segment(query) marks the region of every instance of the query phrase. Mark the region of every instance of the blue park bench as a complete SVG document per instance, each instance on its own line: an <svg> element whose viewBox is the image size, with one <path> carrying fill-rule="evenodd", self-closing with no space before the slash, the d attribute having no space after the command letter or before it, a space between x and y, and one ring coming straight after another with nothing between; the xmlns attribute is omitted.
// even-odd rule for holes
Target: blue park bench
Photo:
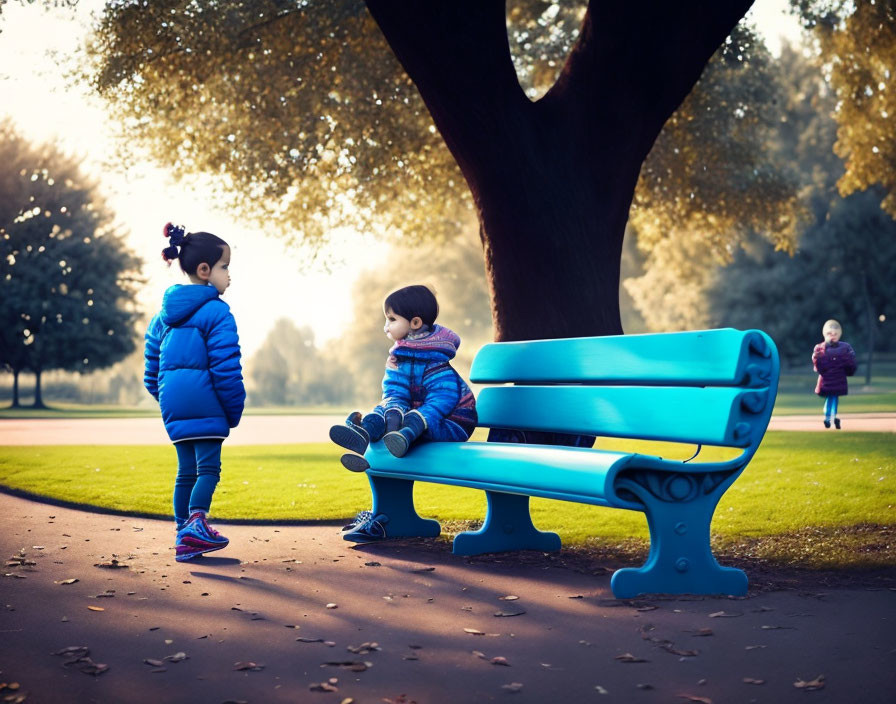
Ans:
<svg viewBox="0 0 896 704"><path fill-rule="evenodd" d="M574 447L489 442L427 443L414 446L404 458L394 458L379 441L366 451L374 514L387 514L387 537L438 536L439 522L419 517L413 505L413 482L430 482L485 490L488 510L481 530L457 534L453 543L454 554L469 555L525 549L551 552L561 548L558 534L536 530L529 514L529 497L540 497L645 512L651 539L649 556L642 568L621 568L612 575L611 586L616 598L630 598L644 593L745 595L748 581L743 570L719 566L710 549L710 523L717 503L750 461L766 431L778 389L779 359L772 338L758 330L721 329L704 331L486 344L475 357L470 375L473 382L495 385L480 390L477 403L480 427L597 435L597 449ZM708 462L682 461L635 453L600 449L600 436L697 444L730 447L742 451L732 460Z"/></svg>

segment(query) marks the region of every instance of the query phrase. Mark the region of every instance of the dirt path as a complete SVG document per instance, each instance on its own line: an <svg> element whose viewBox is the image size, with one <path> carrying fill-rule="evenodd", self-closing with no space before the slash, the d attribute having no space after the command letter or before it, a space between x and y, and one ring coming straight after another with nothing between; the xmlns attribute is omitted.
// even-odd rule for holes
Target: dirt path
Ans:
<svg viewBox="0 0 896 704"><path fill-rule="evenodd" d="M170 522L83 513L0 494L0 549L9 560L0 583L0 683L17 683L25 702L251 702L393 703L535 702L785 702L890 704L896 680L894 663L896 600L892 577L870 589L826 588L803 581L805 589L785 591L752 590L746 599L706 598L615 600L609 591L609 571L597 565L578 570L562 567L563 557L534 554L464 558L450 555L444 543L389 543L353 549L333 527L224 526L232 542L221 555L183 564L174 562ZM794 685L800 681L824 687L808 693ZM91 662L109 666L102 674L90 674Z"/></svg>
<svg viewBox="0 0 896 704"><path fill-rule="evenodd" d="M159 418L108 419L50 419L0 420L0 445L66 445L165 444L169 441ZM298 415L294 416L245 416L226 442L231 445L255 445L289 443L326 442L329 427L344 420L344 416L328 415ZM868 413L843 415L843 431L860 431L896 432L896 413ZM838 432L823 428L820 415L774 416L770 424L771 430L791 430L829 432Z"/></svg>

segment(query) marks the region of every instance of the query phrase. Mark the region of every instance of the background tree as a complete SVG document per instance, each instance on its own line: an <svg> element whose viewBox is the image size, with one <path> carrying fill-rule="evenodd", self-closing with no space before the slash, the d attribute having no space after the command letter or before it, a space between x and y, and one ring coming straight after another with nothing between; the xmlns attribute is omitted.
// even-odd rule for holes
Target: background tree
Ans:
<svg viewBox="0 0 896 704"><path fill-rule="evenodd" d="M705 65L750 5L749 0L702 3L581 3L503 2L367 3L407 75L401 71L362 5L350 0L324 4L250 1L227 4L168 0L156 3L118 2L107 7L94 40L95 85L124 114L130 143L169 163L176 158L180 173L214 175L234 202L264 220L288 223L307 240L320 242L335 221L406 236L443 238L457 231L471 202L478 215L498 339L621 333L618 304L619 264L625 223L641 166L663 124L693 87ZM706 140L688 137L691 160L671 160L672 174L659 169L651 176L669 185L669 198L687 192L688 168L699 161ZM733 39L716 58L749 73L751 43ZM754 202L780 205L775 213L787 211L792 196L771 179L754 179L753 187L770 189ZM709 211L718 216L746 215L747 198L731 196ZM780 240L788 235L775 221L770 228ZM461 172L471 190L468 196L460 187ZM750 129L749 115L738 128Z"/></svg>
<svg viewBox="0 0 896 704"><path fill-rule="evenodd" d="M792 0L792 4L799 9L805 25L811 28L820 45L824 71L836 99L834 116L838 124L835 152L845 161L845 170L837 185L843 196L877 185L885 189L881 207L896 219L896 92L893 85L896 62L896 0Z"/></svg>
<svg viewBox="0 0 896 704"><path fill-rule="evenodd" d="M0 124L0 161L5 165L0 175L0 316L4 329L0 342L0 361L11 369L15 377L26 367L36 376L35 406L42 406L41 375L45 370L58 369L82 372L102 368L116 362L134 349L134 276L141 262L126 249L95 186L79 169L78 162L49 145L33 146L19 135L8 122Z"/></svg>
<svg viewBox="0 0 896 704"><path fill-rule="evenodd" d="M757 239L738 253L711 288L707 298L711 321L745 328L758 327L768 332L777 341L781 354L805 366L813 344L821 340L821 327L826 319L835 318L844 325L844 338L852 343L861 359L866 385L871 383L872 353L875 348L896 349L896 330L893 323L896 292L896 222L881 210L881 189L873 189L836 200L825 219L815 223L806 231L794 256L772 249L767 243Z"/></svg>
<svg viewBox="0 0 896 704"><path fill-rule="evenodd" d="M319 350L315 347L313 331L307 326L299 328L290 319L281 319L276 322L259 350L248 360L246 374L249 384L249 391L253 405L298 405L344 403L350 400L354 388L349 371L340 364L330 350Z"/></svg>

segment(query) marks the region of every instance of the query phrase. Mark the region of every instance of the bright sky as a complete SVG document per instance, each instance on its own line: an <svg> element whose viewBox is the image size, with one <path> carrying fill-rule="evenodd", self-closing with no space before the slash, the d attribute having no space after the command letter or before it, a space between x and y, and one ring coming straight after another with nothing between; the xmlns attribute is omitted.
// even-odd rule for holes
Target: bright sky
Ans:
<svg viewBox="0 0 896 704"><path fill-rule="evenodd" d="M130 231L129 244L145 261L144 275L148 280L139 297L145 311L156 311L165 287L185 280L177 266L166 267L159 256L164 244L160 229L169 219L189 229L212 231L229 242L233 250L231 268L233 284L225 295L238 322L244 355L251 355L260 345L277 318L287 317L314 330L317 344L339 335L351 321L351 285L360 270L375 267L387 256L388 246L351 232L338 233L326 255L331 268L309 264L307 257L244 227L202 193L174 184L161 169L147 164L131 164L125 172L111 173L102 164L103 157L110 152L108 117L98 102L88 99L83 88L66 84L55 57L78 53L92 13L102 9L103 0L5 0L0 18L0 116L10 115L24 133L33 140L56 140L65 150L85 157L84 166L100 178L102 189L121 223ZM788 0L757 0L751 12L773 53L779 53L781 35L795 41L799 36L799 23L785 12Z"/></svg>

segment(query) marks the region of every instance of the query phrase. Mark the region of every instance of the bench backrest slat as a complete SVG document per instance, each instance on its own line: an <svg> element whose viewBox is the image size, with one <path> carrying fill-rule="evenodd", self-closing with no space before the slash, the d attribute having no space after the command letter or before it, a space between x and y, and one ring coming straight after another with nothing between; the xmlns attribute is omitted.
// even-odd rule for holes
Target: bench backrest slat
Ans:
<svg viewBox="0 0 896 704"><path fill-rule="evenodd" d="M767 385L769 378L761 379L763 368L767 368L771 352L763 332L720 329L706 331L493 343L483 347L477 355L471 369L471 380L477 383L531 383L550 382L693 386L758 386Z"/></svg>
<svg viewBox="0 0 896 704"><path fill-rule="evenodd" d="M777 389L779 365L774 341L759 330L722 329L690 332L495 343L484 346L473 361L470 378L477 383L506 384L480 389L477 402L480 426L578 434L638 438L746 448L745 461L759 445L769 421Z"/></svg>
<svg viewBox="0 0 896 704"><path fill-rule="evenodd" d="M765 395L756 390L727 387L706 388L692 387L641 387L621 386L602 387L579 385L547 386L516 386L487 387L480 392L477 403L480 426L604 436L623 437L748 448L753 440L751 419L757 411L763 411Z"/></svg>

